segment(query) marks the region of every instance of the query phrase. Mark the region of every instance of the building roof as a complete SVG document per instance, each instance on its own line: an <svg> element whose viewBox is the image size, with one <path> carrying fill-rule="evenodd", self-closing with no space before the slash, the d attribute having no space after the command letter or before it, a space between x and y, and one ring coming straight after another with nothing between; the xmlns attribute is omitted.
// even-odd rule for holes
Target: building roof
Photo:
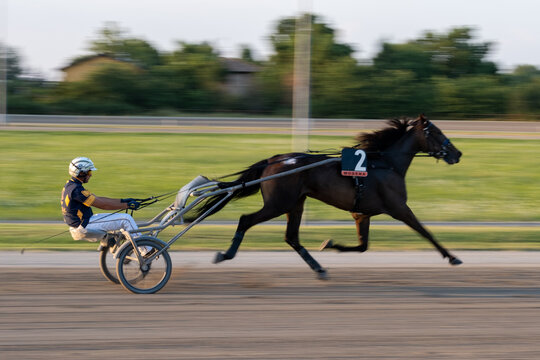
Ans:
<svg viewBox="0 0 540 360"><path fill-rule="evenodd" d="M235 58L220 58L220 60L228 72L233 73L252 73L260 71L260 66L250 63L241 59Z"/></svg>
<svg viewBox="0 0 540 360"><path fill-rule="evenodd" d="M106 58L122 62L131 63L133 64L133 62L127 59L124 59L111 56L107 54L101 53L100 54L96 54L86 55L80 56L71 61L67 66L60 68L61 71L65 71L70 68L79 64L98 58Z"/></svg>
<svg viewBox="0 0 540 360"><path fill-rule="evenodd" d="M261 67L255 64L236 58L225 58L223 57L219 59L229 74L230 73L254 73L260 71ZM106 58L118 61L129 63L134 63L127 59L114 57L107 54L100 53L102 54L96 54L81 56L76 58L70 62L67 66L60 68L60 70L65 71L72 67L85 62L98 58Z"/></svg>

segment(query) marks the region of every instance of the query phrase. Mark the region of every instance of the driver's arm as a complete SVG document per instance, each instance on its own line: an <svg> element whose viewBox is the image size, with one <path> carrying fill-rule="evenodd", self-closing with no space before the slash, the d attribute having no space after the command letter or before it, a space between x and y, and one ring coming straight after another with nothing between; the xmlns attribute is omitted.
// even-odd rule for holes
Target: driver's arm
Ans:
<svg viewBox="0 0 540 360"><path fill-rule="evenodd" d="M95 196L95 200L92 204L92 206L105 210L114 210L127 209L129 205L125 202L121 202L121 199L115 199L104 197Z"/></svg>

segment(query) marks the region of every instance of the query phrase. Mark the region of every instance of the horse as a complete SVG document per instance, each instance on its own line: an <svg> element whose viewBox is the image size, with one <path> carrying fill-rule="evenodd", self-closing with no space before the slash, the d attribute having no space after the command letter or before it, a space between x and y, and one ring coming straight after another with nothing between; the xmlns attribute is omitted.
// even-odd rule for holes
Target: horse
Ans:
<svg viewBox="0 0 540 360"><path fill-rule="evenodd" d="M451 265L458 265L462 262L436 241L432 234L425 229L408 206L405 179L406 173L414 157L421 152L452 165L458 163L462 154L442 132L439 128L423 115L415 119L394 119L387 121L387 127L376 131L357 135L358 144L352 148L362 150L367 156L368 176L361 179L343 175L338 161L329 163L285 176L270 179L236 190L231 196L213 209L209 215L221 210L230 200L255 195L260 189L264 203L259 211L241 216L230 246L226 252L217 252L213 263L217 263L234 258L247 230L258 224L285 214L287 218L285 240L302 258L317 275L318 279L327 279L327 272L300 243L299 230L305 201L308 196L342 210L350 212L356 224L359 246L344 246L327 239L321 246L321 250L332 249L342 252L349 251L365 252L368 248L368 237L371 217L381 214L387 214L409 226L430 242ZM289 153L274 156L260 161L233 175L241 175L233 182L218 182L218 187L225 188L263 178L298 167L322 161L332 156L327 154ZM228 194L218 194L210 198L196 210L195 218L220 202Z"/></svg>

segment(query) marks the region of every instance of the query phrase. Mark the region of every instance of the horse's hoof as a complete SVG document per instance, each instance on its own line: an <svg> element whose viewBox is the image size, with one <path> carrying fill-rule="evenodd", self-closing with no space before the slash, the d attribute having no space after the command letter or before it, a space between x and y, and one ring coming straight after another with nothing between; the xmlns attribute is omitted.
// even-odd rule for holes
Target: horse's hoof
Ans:
<svg viewBox="0 0 540 360"><path fill-rule="evenodd" d="M326 249L330 249L333 248L334 244L332 239L328 239L324 241L323 242L320 246L319 251L322 251Z"/></svg>
<svg viewBox="0 0 540 360"><path fill-rule="evenodd" d="M225 257L224 253L221 252L217 252L215 257L213 261L214 264L220 263L221 262L225 260L226 260Z"/></svg>
<svg viewBox="0 0 540 360"><path fill-rule="evenodd" d="M323 269L317 272L317 278L320 280L329 280L329 276L327 271Z"/></svg>
<svg viewBox="0 0 540 360"><path fill-rule="evenodd" d="M454 266L456 266L462 264L462 261L460 259L453 257L452 257L449 259L449 263Z"/></svg>

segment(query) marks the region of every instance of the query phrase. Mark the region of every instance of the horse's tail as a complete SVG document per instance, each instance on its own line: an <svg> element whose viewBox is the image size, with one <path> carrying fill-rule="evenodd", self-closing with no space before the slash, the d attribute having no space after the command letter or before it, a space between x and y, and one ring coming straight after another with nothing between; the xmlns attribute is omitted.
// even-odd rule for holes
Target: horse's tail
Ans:
<svg viewBox="0 0 540 360"><path fill-rule="evenodd" d="M254 164L247 168L247 169L234 174L235 175L239 174L240 175L236 180L229 182L220 182L216 185L222 189L246 183L260 178L264 170L268 165L268 160L266 159ZM210 209L222 200L229 193L224 193L209 197L203 203L184 215L184 221L189 222L193 221ZM235 191L232 196L222 202L207 215L208 216L216 213L226 206L230 201L250 196L256 194L260 188L260 183L244 187Z"/></svg>

